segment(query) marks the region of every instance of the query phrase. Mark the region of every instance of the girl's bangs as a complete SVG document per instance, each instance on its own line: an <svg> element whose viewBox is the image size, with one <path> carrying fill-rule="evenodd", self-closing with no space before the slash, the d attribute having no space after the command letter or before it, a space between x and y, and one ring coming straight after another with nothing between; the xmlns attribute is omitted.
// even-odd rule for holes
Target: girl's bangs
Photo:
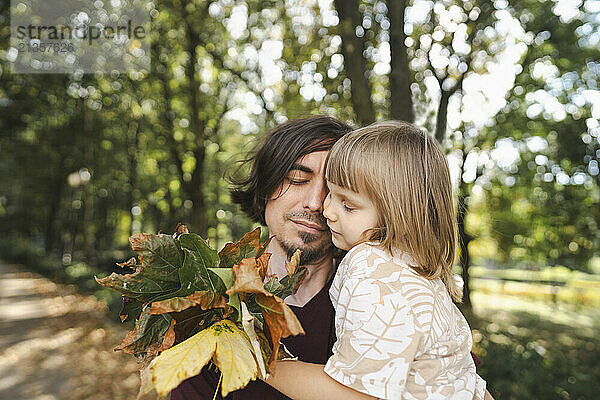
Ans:
<svg viewBox="0 0 600 400"><path fill-rule="evenodd" d="M361 156L361 152L357 142L347 145L351 143L344 143L344 145L334 145L328 156L325 174L325 179L330 182L341 187L358 193L365 189L365 179L364 160Z"/></svg>

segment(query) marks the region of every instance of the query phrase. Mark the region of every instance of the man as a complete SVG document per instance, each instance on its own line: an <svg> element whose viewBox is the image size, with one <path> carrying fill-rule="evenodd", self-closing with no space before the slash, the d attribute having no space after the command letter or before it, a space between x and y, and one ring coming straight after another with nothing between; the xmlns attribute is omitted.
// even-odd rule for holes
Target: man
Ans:
<svg viewBox="0 0 600 400"><path fill-rule="evenodd" d="M267 250L272 254L269 261L270 272L281 278L285 276L284 260L298 249L302 250L301 265L307 266L307 274L297 293L285 299L302 324L307 335L286 338L282 340L287 349L301 361L324 364L331 353L331 348L335 340L333 308L327 292L334 270L334 257L338 254L331 241L331 236L322 213L323 201L327 193L324 177L324 172L328 151L341 136L352 130L350 126L327 116L315 116L286 123L269 132L263 143L247 161L251 166L249 177L239 180L233 180L234 187L231 191L232 200L253 220L267 226L273 239ZM212 399L218 383L218 374L206 368L199 376L188 379L171 393L171 400ZM226 399L239 400L272 400L289 398L259 380L251 382L246 388L232 393Z"/></svg>

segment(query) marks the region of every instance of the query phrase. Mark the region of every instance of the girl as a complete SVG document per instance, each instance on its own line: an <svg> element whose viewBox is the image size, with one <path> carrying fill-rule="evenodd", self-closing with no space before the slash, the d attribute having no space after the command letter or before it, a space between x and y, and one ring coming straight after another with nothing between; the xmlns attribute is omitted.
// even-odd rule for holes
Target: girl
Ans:
<svg viewBox="0 0 600 400"><path fill-rule="evenodd" d="M329 193L324 202L324 213L336 247L349 251L339 265L330 290L330 296L336 313L335 322L337 340L332 349L333 353L325 366L294 361L280 361L267 383L294 399L484 399L485 381L477 375L471 355L472 337L467 322L453 302L460 300L461 295L451 271L455 257L456 239L456 223L448 164L440 146L425 133L412 124L396 121L388 121L361 128L342 137L331 149L325 173Z"/></svg>

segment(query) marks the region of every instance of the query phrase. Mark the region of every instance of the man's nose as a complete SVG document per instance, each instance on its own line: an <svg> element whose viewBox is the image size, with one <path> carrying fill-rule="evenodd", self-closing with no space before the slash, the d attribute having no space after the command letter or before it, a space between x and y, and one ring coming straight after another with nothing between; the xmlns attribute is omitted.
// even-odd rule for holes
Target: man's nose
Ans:
<svg viewBox="0 0 600 400"><path fill-rule="evenodd" d="M316 212L322 212L323 208L323 202L326 196L327 192L327 188L325 182L321 182L316 180L307 188L307 191L304 196L304 202L303 206L311 211Z"/></svg>

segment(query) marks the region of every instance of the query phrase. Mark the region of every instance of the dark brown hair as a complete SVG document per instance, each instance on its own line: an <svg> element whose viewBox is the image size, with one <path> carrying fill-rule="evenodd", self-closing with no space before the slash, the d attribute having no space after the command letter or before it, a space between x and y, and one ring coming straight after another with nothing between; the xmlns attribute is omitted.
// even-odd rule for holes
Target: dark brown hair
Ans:
<svg viewBox="0 0 600 400"><path fill-rule="evenodd" d="M326 116L319 115L287 122L277 127L268 133L262 143L252 152L250 157L242 161L241 169L246 165L251 166L251 172L247 177L237 178L229 175L229 180L233 187L230 191L231 197L233 202L240 205L242 210L254 221L266 225L264 213L267 201L281 185L295 162L300 158L313 152L329 150L338 139L352 130L352 127L336 119Z"/></svg>
<svg viewBox="0 0 600 400"><path fill-rule="evenodd" d="M413 269L422 276L429 279L441 278L453 300L460 301L461 294L452 272L456 251L456 220L448 162L440 145L424 131L412 124L400 121L385 121L358 129L345 136L334 145L329 154L325 174L327 180L346 189L366 195L377 208L378 226L366 235L365 240L376 241L391 254L398 250L410 254L415 262Z"/></svg>

